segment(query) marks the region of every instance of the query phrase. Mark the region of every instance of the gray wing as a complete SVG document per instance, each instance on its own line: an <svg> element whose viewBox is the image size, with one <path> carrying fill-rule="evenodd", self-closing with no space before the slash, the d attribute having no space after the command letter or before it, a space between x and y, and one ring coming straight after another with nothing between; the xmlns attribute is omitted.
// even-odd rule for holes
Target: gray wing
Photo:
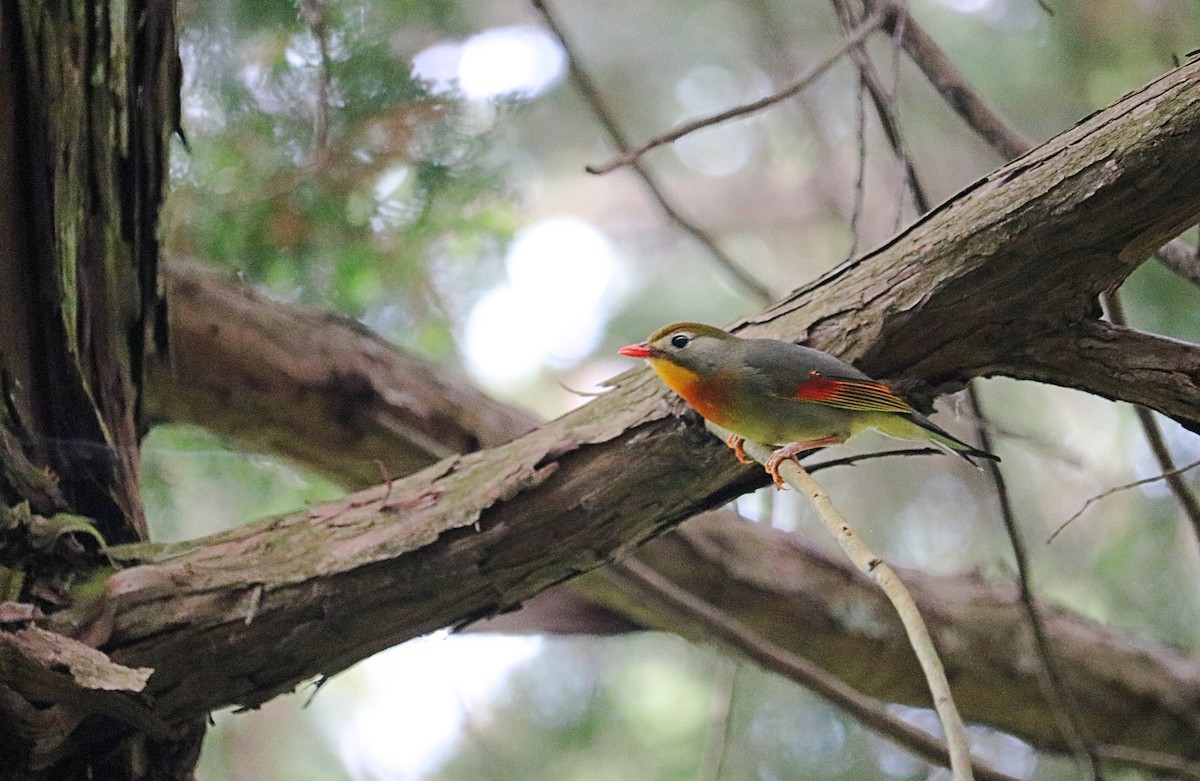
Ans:
<svg viewBox="0 0 1200 781"><path fill-rule="evenodd" d="M765 392L785 398L792 398L801 384L809 380L813 371L830 379L842 379L871 382L876 382L867 375L849 364L825 352L791 343L762 339L747 339L739 346L742 351L742 364L753 370L755 382Z"/></svg>

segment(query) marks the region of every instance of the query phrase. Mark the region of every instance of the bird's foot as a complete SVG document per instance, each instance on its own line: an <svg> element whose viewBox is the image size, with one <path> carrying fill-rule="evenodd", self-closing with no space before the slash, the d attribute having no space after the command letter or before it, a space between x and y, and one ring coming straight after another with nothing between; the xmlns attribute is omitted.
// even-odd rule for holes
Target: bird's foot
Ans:
<svg viewBox="0 0 1200 781"><path fill-rule="evenodd" d="M749 464L754 461L746 456L743 448L744 438L734 434L730 434L726 441L727 445L733 450L738 461L743 464Z"/></svg>
<svg viewBox="0 0 1200 781"><path fill-rule="evenodd" d="M844 440L833 436L820 439L789 443L775 450L765 463L764 467L778 489L785 490L785 483L779 473L779 468L784 461L795 458L800 453L810 449L832 445L841 444Z"/></svg>

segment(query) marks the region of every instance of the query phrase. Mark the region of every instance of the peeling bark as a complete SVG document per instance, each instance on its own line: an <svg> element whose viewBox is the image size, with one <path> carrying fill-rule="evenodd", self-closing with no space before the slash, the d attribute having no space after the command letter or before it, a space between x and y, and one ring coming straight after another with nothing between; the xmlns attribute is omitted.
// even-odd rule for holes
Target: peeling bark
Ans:
<svg viewBox="0 0 1200 781"><path fill-rule="evenodd" d="M899 625L882 595L847 563L829 559L792 536L745 522L730 512L720 511L701 515L629 554L775 643L813 661L864 692L885 700L919 705L927 700L926 689ZM206 274L174 268L168 272L169 290L186 292L172 300L175 372L152 372L149 397L221 397L254 409L276 406L324 383L311 381L318 364L305 361L299 376L289 379L292 323L300 323L309 352L335 361L325 371L341 374L343 365L402 365L406 370L372 374L373 398L397 401L425 398L466 399L472 405L457 425L477 427L451 437L459 442L515 435L524 425L512 425L512 413L482 418L480 401L463 380L427 373L438 368L379 343L359 326L295 306L283 306ZM1039 688L1025 619L1012 590L988 585L976 577L940 578L909 571L903 575L942 644L943 660L954 677L957 703L968 719L1010 731L1044 748L1063 749L1052 714ZM1087 729L1100 741L1173 752L1193 743L1200 726L1190 714L1200 699L1200 663L1161 645L1105 629L1079 617L1043 606L1053 647L1071 664L1070 691L1082 704ZM635 626L671 631L703 643L708 637L703 621L673 613L650 594L631 590L627 582L601 568L537 595L520 609L471 626L481 631L624 632ZM289 419L245 417L252 428L236 430L243 445L287 438ZM349 475L341 465L361 461L358 450L326 450L331 466L322 465L323 451L310 450L301 463L320 472ZM1144 364L1143 351L1114 350L1086 371L1097 376L1122 375L1131 360ZM271 366L272 383L240 385L240 364ZM1063 383L1079 363L1073 355L1046 348L1045 356L1061 355L1054 378ZM177 405L186 422L205 426L207 411L220 405ZM398 409L373 419L421 424L430 417ZM380 428L361 441L373 443L389 435L404 438L406 428ZM239 320L236 331L214 330L196 325ZM438 429L426 428L405 446L416 448ZM1151 377L1140 377L1142 390L1168 387ZM243 418L242 412L224 406L216 427L229 416ZM301 437L315 422L305 418L291 434ZM249 362L240 348L265 345ZM327 412L317 428L336 426L335 415ZM243 341L228 338L228 333L261 333ZM322 409L337 409L339 404L322 398ZM203 356L204 367L190 362L186 356Z"/></svg>
<svg viewBox="0 0 1200 781"><path fill-rule="evenodd" d="M505 611L550 585L597 566L703 509L714 507L763 482L761 470L741 467L644 371L617 377L612 393L513 442L469 455L449 457L418 473L324 506L184 544L119 546L111 554L127 568L101 579L102 595L49 616L39 625L99 646L119 666L154 668L144 693L154 716L193 736L198 719L221 704L258 704L314 675L335 673L372 652L433 629ZM1095 294L1118 285L1138 262L1196 218L1200 198L1200 63L1183 66L974 185L869 256L843 266L746 323L746 332L808 341L918 394L929 395L977 374L1003 372L1029 345L1095 319ZM1174 752L1195 758L1194 689L1181 688L1165 707L1163 734L1189 736ZM1188 681L1187 661L1158 656L1136 680L1153 680L1156 667ZM1200 406L1193 403L1161 410L1188 424L1200 424ZM186 759L186 739L165 752ZM949 645L962 626L951 610Z"/></svg>
<svg viewBox="0 0 1200 781"><path fill-rule="evenodd" d="M166 174L167 141L177 125L179 71L172 2L113 2L7 0L0 2L0 589L0 599L19 599L50 612L100 564L95 534L112 543L144 539L145 527L138 491L142 365L146 354L160 347L157 225ZM195 753L202 730L191 725L179 742L155 743L145 735L165 736L168 730L139 697L143 682L93 649L18 621L0 628L0 778L142 778L147 774L146 755ZM172 778L191 769L160 763L156 778Z"/></svg>
<svg viewBox="0 0 1200 781"><path fill-rule="evenodd" d="M505 446L446 460L413 476L316 509L179 546L117 549L115 556L136 566L111 576L103 602L52 617L48 625L94 637L122 665L155 667L149 686L158 714L169 720L187 719L226 703L257 704L315 674L335 672L374 651L431 629L507 610L551 583L592 568L681 520L762 483L761 471L732 465L723 448L643 371L623 374L610 394ZM1140 260L1195 218L1200 198L1200 65L1190 63L983 180L863 260L845 265L758 317L746 331L800 339L858 361L864 369L926 394L1014 365L1029 345L1095 318L1095 294L1118 284ZM1193 689L1186 687L1173 699L1163 693L1167 735L1195 731ZM1156 664L1187 681L1190 661L1161 657ZM1188 423L1200 418L1195 404L1163 410ZM1075 388L1100 380L1060 366ZM1195 734L1175 752L1195 757ZM1110 394L1126 398L1139 392L1125 387ZM1115 737L1133 741L1132 727Z"/></svg>

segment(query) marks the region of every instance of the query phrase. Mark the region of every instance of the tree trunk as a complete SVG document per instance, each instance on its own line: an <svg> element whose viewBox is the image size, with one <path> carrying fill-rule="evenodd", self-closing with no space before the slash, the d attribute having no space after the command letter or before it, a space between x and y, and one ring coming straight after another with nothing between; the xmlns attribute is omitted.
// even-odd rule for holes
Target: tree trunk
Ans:
<svg viewBox="0 0 1200 781"><path fill-rule="evenodd" d="M382 648L448 624L458 625L510 609L547 586L602 564L701 510L716 506L764 481L761 470L740 465L644 370L620 376L612 393L507 445L444 460L410 477L355 494L345 500L177 546L126 546L110 551L126 568L107 579L102 597L59 612L42 624L100 646L121 664L155 669L147 687L154 717L173 725L231 703L254 706L314 675L331 674ZM868 257L847 264L754 319L747 331L803 340L834 351L918 397L959 385L967 377L989 372L1021 376L1036 353L1042 379L1147 404L1193 426L1200 423L1195 373L1148 373L1144 382L1115 384L1111 377L1142 376L1142 355L1112 348L1102 366L1053 359L1063 340L1096 334L1096 293L1117 286L1142 259L1196 218L1200 198L1200 64L1180 68L977 183ZM1099 732L1103 737L1196 757L1195 676L1178 668L1186 693L1162 691L1158 708L1168 728L1139 731L1129 721ZM1194 366L1195 347L1105 326L1106 345L1139 345ZM958 640L951 622L934 638L948 648ZM1168 654L1154 665L1164 671L1181 662ZM1096 692L1082 700L1097 703L1109 695Z"/></svg>
<svg viewBox="0 0 1200 781"><path fill-rule="evenodd" d="M133 2L117 18L102 4L53 5L7 0L0 5L0 176L4 277L0 379L5 383L1 450L5 512L0 521L7 592L0 637L0 739L14 777L174 778L189 775L207 712L227 704L256 705L314 675L331 674L380 649L431 630L506 611L550 585L599 566L692 515L764 483L761 469L740 467L644 370L621 375L612 393L509 444L443 460L416 474L327 505L181 545L127 544L107 551L123 569L110 571L77 516L88 516L111 543L143 536L136 486L143 355L164 332L156 285L154 230L179 80L170 4ZM1158 246L1195 221L1200 205L1200 64L1188 63L977 183L875 252L838 269L746 323L745 332L802 340L840 355L919 400L986 373L1029 376L1151 406L1194 428L1200 426L1200 357L1193 346L1095 323L1097 293L1114 288ZM1186 660L1154 654L1123 700L1140 709L1148 682L1172 674L1176 689L1155 695L1155 716L1096 731L1104 738L1197 758L1196 676ZM933 626L943 648L956 644L959 618Z"/></svg>
<svg viewBox="0 0 1200 781"><path fill-rule="evenodd" d="M168 139L177 125L179 67L171 2L53 2L6 0L0 3L0 303L0 569L6 620L59 609L103 561L98 542L132 542L146 537L137 483L144 357L161 347L163 311L157 281L157 224L165 181ZM141 708L113 690L140 691L146 676L122 670L84 645L30 627L0 634L0 775L16 778L109 778L186 777L194 761L202 722L182 725L180 737L165 741L131 740L129 722Z"/></svg>

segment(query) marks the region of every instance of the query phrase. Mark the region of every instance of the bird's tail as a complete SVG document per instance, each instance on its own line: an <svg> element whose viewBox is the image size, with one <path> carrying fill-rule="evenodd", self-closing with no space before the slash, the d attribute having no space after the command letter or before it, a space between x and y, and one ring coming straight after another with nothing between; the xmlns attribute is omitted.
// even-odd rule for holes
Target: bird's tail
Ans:
<svg viewBox="0 0 1200 781"><path fill-rule="evenodd" d="M915 412L907 416L898 416L898 420L905 422L910 429L907 433L891 432L880 426L883 433L910 439L924 439L935 443L955 453L974 465L978 466L974 459L979 458L999 462L1000 457L990 452L975 447L955 437L921 414Z"/></svg>

